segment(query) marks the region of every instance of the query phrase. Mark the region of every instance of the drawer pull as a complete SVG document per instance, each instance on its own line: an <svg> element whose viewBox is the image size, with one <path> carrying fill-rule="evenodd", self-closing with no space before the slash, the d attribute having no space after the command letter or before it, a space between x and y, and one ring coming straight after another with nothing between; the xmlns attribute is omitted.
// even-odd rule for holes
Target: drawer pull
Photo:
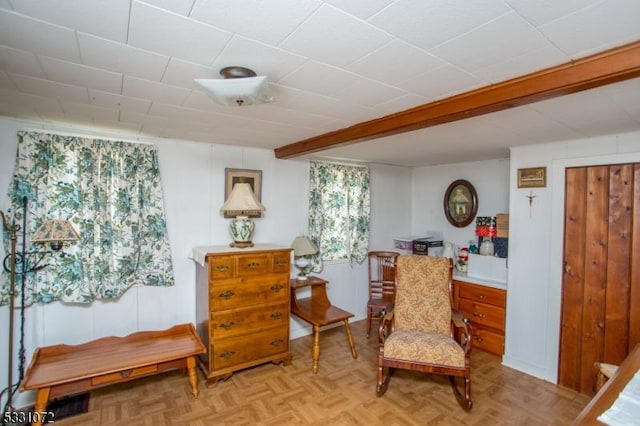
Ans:
<svg viewBox="0 0 640 426"><path fill-rule="evenodd" d="M230 329L231 328L235 325L235 322L233 321L230 321L220 324L220 327L226 330Z"/></svg>
<svg viewBox="0 0 640 426"><path fill-rule="evenodd" d="M284 286L280 284L276 284L276 285L271 286L271 290L275 292L279 292L280 290L284 288Z"/></svg>
<svg viewBox="0 0 640 426"><path fill-rule="evenodd" d="M235 355L235 351L226 351L222 353L221 352L220 357L226 360L228 360L232 358Z"/></svg>
<svg viewBox="0 0 640 426"><path fill-rule="evenodd" d="M275 312L271 314L271 318L275 320L280 319L282 317L282 313L280 312Z"/></svg>
<svg viewBox="0 0 640 426"><path fill-rule="evenodd" d="M225 272L229 269L227 265L219 265L216 267L217 271L221 272Z"/></svg>
<svg viewBox="0 0 640 426"><path fill-rule="evenodd" d="M486 296L483 294L476 294L477 298L481 300L484 300Z"/></svg>
<svg viewBox="0 0 640 426"><path fill-rule="evenodd" d="M127 378L131 375L131 371L130 369L128 370L124 370L120 372L121 377L123 378Z"/></svg>
<svg viewBox="0 0 640 426"><path fill-rule="evenodd" d="M477 342L482 343L484 342L484 339L476 335L473 336L473 337Z"/></svg>
<svg viewBox="0 0 640 426"><path fill-rule="evenodd" d="M227 300L234 296L236 294L232 291L225 291L227 292L220 293L219 297L223 299Z"/></svg>
<svg viewBox="0 0 640 426"><path fill-rule="evenodd" d="M276 266L284 266L288 263L287 262L286 260L279 260L277 261L276 262Z"/></svg>
<svg viewBox="0 0 640 426"><path fill-rule="evenodd" d="M283 340L278 338L270 342L271 345L275 347L281 346L283 344Z"/></svg>
<svg viewBox="0 0 640 426"><path fill-rule="evenodd" d="M473 312L473 316L479 318L485 318L485 315L481 313L475 312Z"/></svg>
<svg viewBox="0 0 640 426"><path fill-rule="evenodd" d="M259 267L259 263L254 262L250 262L252 263L247 264L248 269L257 269Z"/></svg>

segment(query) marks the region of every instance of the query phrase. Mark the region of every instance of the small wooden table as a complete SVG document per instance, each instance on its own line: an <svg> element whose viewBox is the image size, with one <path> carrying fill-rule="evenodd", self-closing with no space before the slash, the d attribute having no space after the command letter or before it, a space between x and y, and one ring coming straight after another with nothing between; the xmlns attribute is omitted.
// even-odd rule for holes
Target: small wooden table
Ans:
<svg viewBox="0 0 640 426"><path fill-rule="evenodd" d="M314 276L310 276L305 280L300 281L296 278L291 279L290 283L291 287L291 313L309 323L313 326L313 361L312 372L317 375L318 369L318 363L320 352L319 339L320 327L340 322L344 323L345 329L353 358L357 359L357 354L348 319L354 316L353 314L331 305L326 292L326 287L327 281ZM306 287L311 287L311 297L299 299L297 297L297 290Z"/></svg>
<svg viewBox="0 0 640 426"><path fill-rule="evenodd" d="M198 397L196 365L195 356L207 352L192 324L182 324L163 331L146 331L134 333L125 337L107 337L78 345L57 345L37 348L20 387L20 391L37 390L33 424L54 420L46 410L48 401L62 396L83 392L106 385L128 381L136 378L179 368L187 368L189 382L194 396Z"/></svg>

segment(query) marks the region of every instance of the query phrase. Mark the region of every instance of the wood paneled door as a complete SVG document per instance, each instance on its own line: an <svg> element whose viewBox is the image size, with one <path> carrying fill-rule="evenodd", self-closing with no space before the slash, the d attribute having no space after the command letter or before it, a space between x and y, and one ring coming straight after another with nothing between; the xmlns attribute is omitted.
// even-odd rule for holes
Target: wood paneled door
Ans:
<svg viewBox="0 0 640 426"><path fill-rule="evenodd" d="M594 362L620 364L633 347L640 342L640 163L570 168L566 169L563 278L562 291L562 309L558 383L586 394L594 394Z"/></svg>

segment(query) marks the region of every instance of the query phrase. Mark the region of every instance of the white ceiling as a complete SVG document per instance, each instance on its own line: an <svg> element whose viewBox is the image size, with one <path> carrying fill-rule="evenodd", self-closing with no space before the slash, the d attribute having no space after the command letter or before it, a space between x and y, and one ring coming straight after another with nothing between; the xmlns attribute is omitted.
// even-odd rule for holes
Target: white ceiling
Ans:
<svg viewBox="0 0 640 426"><path fill-rule="evenodd" d="M111 133L135 134L265 148L274 148L565 62L640 39L640 0L145 0L0 0L0 114L11 117L102 128ZM412 166L506 157L511 146L640 130L640 78L580 93L462 121L324 151L315 155ZM246 66L268 77L275 102L238 108L215 105L193 78L220 78L219 69L233 65Z"/></svg>

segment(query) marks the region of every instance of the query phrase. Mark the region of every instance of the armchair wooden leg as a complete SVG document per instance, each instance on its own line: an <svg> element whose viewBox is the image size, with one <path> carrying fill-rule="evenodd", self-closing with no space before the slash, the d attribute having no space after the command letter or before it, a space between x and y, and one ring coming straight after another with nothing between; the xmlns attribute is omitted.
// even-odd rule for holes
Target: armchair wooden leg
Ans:
<svg viewBox="0 0 640 426"><path fill-rule="evenodd" d="M366 337L369 338L371 329L372 321L372 309L368 307L367 310L367 317L366 324L367 330Z"/></svg>
<svg viewBox="0 0 640 426"><path fill-rule="evenodd" d="M378 369L378 379L376 389L376 393L378 397L382 396L387 391L390 378L392 373L392 369L388 367L385 367L379 364Z"/></svg>
<svg viewBox="0 0 640 426"><path fill-rule="evenodd" d="M349 323L347 318L347 320L344 320L345 329L353 358L357 360L357 353L353 337Z"/></svg>

